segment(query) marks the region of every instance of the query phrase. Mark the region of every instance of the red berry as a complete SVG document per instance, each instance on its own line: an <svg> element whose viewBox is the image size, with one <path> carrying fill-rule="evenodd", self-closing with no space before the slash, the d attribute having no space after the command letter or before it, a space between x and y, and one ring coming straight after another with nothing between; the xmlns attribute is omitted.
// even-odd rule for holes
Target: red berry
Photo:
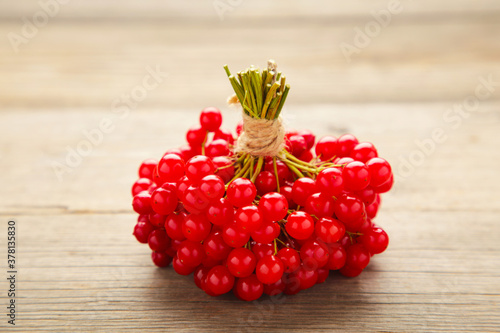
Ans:
<svg viewBox="0 0 500 333"><path fill-rule="evenodd" d="M301 211L296 211L288 216L287 221L285 228L290 236L296 239L303 240L309 238L313 234L314 230L314 222L312 218L308 213Z"/></svg>
<svg viewBox="0 0 500 333"><path fill-rule="evenodd" d="M342 267L339 271L341 274L347 277L355 277L361 274L363 270L358 268L352 267L345 265L347 266Z"/></svg>
<svg viewBox="0 0 500 333"><path fill-rule="evenodd" d="M212 161L209 157L201 155L197 155L190 159L186 164L185 169L186 175L192 182L196 184L200 182L202 178L206 176L214 173L215 167Z"/></svg>
<svg viewBox="0 0 500 333"><path fill-rule="evenodd" d="M370 159L378 156L378 153L376 149L372 143L366 142L362 142L353 147L350 156L351 157L355 160L360 161L364 163L368 161Z"/></svg>
<svg viewBox="0 0 500 333"><path fill-rule="evenodd" d="M180 245L177 251L178 258L183 264L188 266L195 267L201 264L206 255L204 249L203 245L199 242L195 242L188 240L184 240Z"/></svg>
<svg viewBox="0 0 500 333"><path fill-rule="evenodd" d="M221 265L219 265L214 267L208 272L206 280L206 288L210 290L213 294L217 295L221 295L226 293L230 291L233 287L235 279L233 275L229 271L227 268Z"/></svg>
<svg viewBox="0 0 500 333"><path fill-rule="evenodd" d="M337 220L329 217L323 217L316 223L315 228L315 233L317 237L321 240L326 243L333 243L337 242L344 236L345 232L345 228L344 224Z"/></svg>
<svg viewBox="0 0 500 333"><path fill-rule="evenodd" d="M329 257L329 252L327 246L319 242L311 240L305 242L300 249L300 256L302 260L303 264L302 265L304 269L309 270L315 270L319 268L323 267L328 263Z"/></svg>
<svg viewBox="0 0 500 333"><path fill-rule="evenodd" d="M206 144L205 151L206 155L210 157L225 156L231 155L230 154L229 146L227 141L222 139L214 139L214 140L207 145Z"/></svg>
<svg viewBox="0 0 500 333"><path fill-rule="evenodd" d="M231 248L224 241L221 232L217 231L213 231L203 242L203 246L206 254L216 260L220 260L225 259L231 250Z"/></svg>
<svg viewBox="0 0 500 333"><path fill-rule="evenodd" d="M153 251L151 255L153 263L157 266L160 267L167 267L172 261L172 257L170 257L167 253L163 252L159 252Z"/></svg>
<svg viewBox="0 0 500 333"><path fill-rule="evenodd" d="M279 192L286 198L288 203L289 209L295 209L297 206L297 204L293 201L292 196L292 187L290 186L281 186Z"/></svg>
<svg viewBox="0 0 500 333"><path fill-rule="evenodd" d="M249 241L250 237L249 233L242 230L234 223L229 223L223 226L222 231L223 238L226 244L234 248L242 247Z"/></svg>
<svg viewBox="0 0 500 333"><path fill-rule="evenodd" d="M299 268L300 267L301 261L300 257L297 251L291 248L282 248L282 249L278 251L277 256L280 258L284 265L284 271L285 273L289 273L293 272Z"/></svg>
<svg viewBox="0 0 500 333"><path fill-rule="evenodd" d="M259 243L269 243L273 241L277 236L276 235L275 225L277 225L273 222L264 220L260 227L258 229L251 233L251 236L253 240Z"/></svg>
<svg viewBox="0 0 500 333"><path fill-rule="evenodd" d="M284 281L284 278L283 278L272 284L264 284L264 293L270 296L274 296L277 295L281 293L285 290L286 285Z"/></svg>
<svg viewBox="0 0 500 333"><path fill-rule="evenodd" d="M199 187L201 192L204 196L210 200L219 199L224 195L225 191L225 186L224 182L220 176L214 175L207 175L201 179Z"/></svg>
<svg viewBox="0 0 500 333"><path fill-rule="evenodd" d="M276 166L278 177L278 178L280 185L283 185L286 181L290 179L291 175L292 175L290 170L286 164L280 160L276 160ZM274 175L275 175L274 164L273 160L272 158L268 158L265 163L264 166L264 171L268 171Z"/></svg>
<svg viewBox="0 0 500 333"><path fill-rule="evenodd" d="M388 245L389 239L387 233L381 228L377 227L373 227L367 232L363 235L358 238L358 239L372 255L377 254L384 252Z"/></svg>
<svg viewBox="0 0 500 333"><path fill-rule="evenodd" d="M154 212L149 214L149 221L151 224L157 228L160 227L164 227L167 216L166 215L162 215Z"/></svg>
<svg viewBox="0 0 500 333"><path fill-rule="evenodd" d="M151 196L148 192L144 191L143 191L134 196L132 203L133 208L136 213L141 214L148 214L152 212L151 203Z"/></svg>
<svg viewBox="0 0 500 333"><path fill-rule="evenodd" d="M184 215L174 213L167 216L165 222L165 227L167 234L170 238L175 240L182 241L186 239L182 231L182 227L184 219Z"/></svg>
<svg viewBox="0 0 500 333"><path fill-rule="evenodd" d="M201 146L206 139L207 135L207 131L203 128L200 126L194 126L189 129L186 134L186 139L190 146L193 147L201 147Z"/></svg>
<svg viewBox="0 0 500 333"><path fill-rule="evenodd" d="M139 178L147 178L151 180L153 179L153 172L155 169L158 163L158 161L154 159L147 159L143 161L138 170Z"/></svg>
<svg viewBox="0 0 500 333"><path fill-rule="evenodd" d="M258 279L263 283L269 284L274 283L279 280L282 276L284 272L284 265L278 257L274 255L266 255L260 259L257 263L256 268L256 274Z"/></svg>
<svg viewBox="0 0 500 333"><path fill-rule="evenodd" d="M238 137L239 135L240 137L241 132L242 134L243 128L243 121L242 121L238 122L238 123L235 130Z"/></svg>
<svg viewBox="0 0 500 333"><path fill-rule="evenodd" d="M315 218L330 217L334 214L335 202L333 198L322 193L317 193L310 195L306 201L305 206L305 211L311 215L317 217Z"/></svg>
<svg viewBox="0 0 500 333"><path fill-rule="evenodd" d="M182 201L184 200L186 190L192 185L192 181L187 178L187 176L184 176L180 178L180 179L177 183L177 187L176 192L177 198Z"/></svg>
<svg viewBox="0 0 500 333"><path fill-rule="evenodd" d="M307 130L302 130L297 133L297 134L303 137L306 143L306 148L307 150L311 149L314 145L315 141L315 136L311 131Z"/></svg>
<svg viewBox="0 0 500 333"><path fill-rule="evenodd" d="M232 145L234 143L234 139L232 133L228 130L222 129L218 129L214 134L213 140L222 139L228 142L228 143Z"/></svg>
<svg viewBox="0 0 500 333"><path fill-rule="evenodd" d="M349 191L360 191L367 187L370 183L371 177L370 173L367 167L364 163L357 161L353 161L344 166L342 174L345 188Z"/></svg>
<svg viewBox="0 0 500 333"><path fill-rule="evenodd" d="M263 215L266 220L274 222L284 219L288 213L288 202L285 197L281 194L276 192L271 192L262 196L259 203L259 208Z"/></svg>
<svg viewBox="0 0 500 333"><path fill-rule="evenodd" d="M344 134L338 138L338 156L343 157L350 156L350 154L353 148L359 143L356 137L350 134Z"/></svg>
<svg viewBox="0 0 500 333"><path fill-rule="evenodd" d="M149 188L153 185L153 181L147 178L140 178L133 184L132 189L132 196L134 196L143 191L148 191Z"/></svg>
<svg viewBox="0 0 500 333"><path fill-rule="evenodd" d="M315 150L317 156L323 161L329 160L330 159L334 157L338 154L338 139L332 136L326 136L322 138L321 138L316 145Z"/></svg>
<svg viewBox="0 0 500 333"><path fill-rule="evenodd" d="M176 182L184 175L185 171L185 164L182 158L175 154L167 154L162 157L163 158L159 161L157 171L159 176L162 182Z"/></svg>
<svg viewBox="0 0 500 333"><path fill-rule="evenodd" d="M200 123L201 127L207 131L212 132L214 132L218 130L222 123L222 116L220 110L214 107L207 107L201 111L200 118Z"/></svg>
<svg viewBox="0 0 500 333"><path fill-rule="evenodd" d="M140 243L146 243L148 242L148 238L151 233L155 228L152 224L146 221L138 221L134 228L133 234Z"/></svg>
<svg viewBox="0 0 500 333"><path fill-rule="evenodd" d="M189 186L186 190L184 194L183 204L185 209L191 213L195 214L199 214L205 211L208 207L210 203L209 199L202 193L199 187L193 186Z"/></svg>
<svg viewBox="0 0 500 333"><path fill-rule="evenodd" d="M392 187L394 182L394 178L392 173L391 176L388 181L387 181L383 184L379 186L374 188L374 191L377 193L385 193L389 191Z"/></svg>
<svg viewBox="0 0 500 333"><path fill-rule="evenodd" d="M371 204L367 206L366 207L366 214L368 218L372 219L376 217L379 207L379 203L376 201Z"/></svg>
<svg viewBox="0 0 500 333"><path fill-rule="evenodd" d="M256 259L259 260L265 256L274 254L274 248L273 244L269 243L257 243L252 246L252 250L256 256Z"/></svg>
<svg viewBox="0 0 500 333"><path fill-rule="evenodd" d="M159 214L165 215L169 215L176 209L178 202L177 196L174 191L171 191L164 188L160 187L153 192L151 196L151 206L154 211Z"/></svg>
<svg viewBox="0 0 500 333"><path fill-rule="evenodd" d="M239 207L251 205L256 195L256 188L254 184L248 179L244 178L238 178L233 181L229 184L227 191L227 198L230 203L235 206Z"/></svg>
<svg viewBox="0 0 500 333"><path fill-rule="evenodd" d="M319 191L314 180L308 177L304 177L296 180L293 185L292 190L292 198L294 202L301 206L305 205L307 199L311 194L319 192Z"/></svg>
<svg viewBox="0 0 500 333"><path fill-rule="evenodd" d="M342 195L336 202L335 209L335 214L342 222L347 223L357 222L356 221L362 218L366 215L365 211L365 207L361 200L355 197L350 196L346 195Z"/></svg>
<svg viewBox="0 0 500 333"><path fill-rule="evenodd" d="M199 265L195 270L193 275L194 281L197 287L203 290L203 280L205 280L210 268Z"/></svg>
<svg viewBox="0 0 500 333"><path fill-rule="evenodd" d="M222 226L233 221L234 221L234 209L227 199L222 198L218 200L211 202L206 212L207 217L210 222L215 225Z"/></svg>
<svg viewBox="0 0 500 333"><path fill-rule="evenodd" d="M170 244L170 240L166 233L164 229L157 229L153 231L152 231L148 238L148 243L151 250L159 252L164 252L166 251Z"/></svg>
<svg viewBox="0 0 500 333"><path fill-rule="evenodd" d="M177 256L173 257L172 265L176 273L180 275L190 275L195 269L195 267L192 267L184 264L179 260Z"/></svg>
<svg viewBox="0 0 500 333"><path fill-rule="evenodd" d="M372 186L367 186L366 188L360 191L354 192L354 196L358 197L365 205L365 207L369 205L375 201L376 197L376 193L373 188Z"/></svg>
<svg viewBox="0 0 500 333"><path fill-rule="evenodd" d="M318 175L316 179L316 184L319 190L323 193L330 196L337 196L341 194L344 188L344 183L342 175L342 170L338 168L332 168L327 168L322 170Z"/></svg>
<svg viewBox="0 0 500 333"><path fill-rule="evenodd" d="M392 170L390 164L384 159L377 157L373 157L365 163L369 170L371 176L371 180L370 184L374 187L380 186L389 180L392 175Z"/></svg>
<svg viewBox="0 0 500 333"><path fill-rule="evenodd" d="M253 273L256 266L257 262L256 258L253 252L245 248L238 248L231 251L227 257L227 267L233 276L241 278L249 276Z"/></svg>
<svg viewBox="0 0 500 333"><path fill-rule="evenodd" d="M317 270L318 276L316 284L319 284L325 282L329 275L329 270L326 268L318 268Z"/></svg>
<svg viewBox="0 0 500 333"><path fill-rule="evenodd" d="M297 280L299 284L299 290L304 290L310 288L316 284L318 278L318 274L316 270L306 270L303 266L296 271L290 274L289 277L291 279L297 279Z"/></svg>
<svg viewBox="0 0 500 333"><path fill-rule="evenodd" d="M297 157L301 155L302 153L306 151L307 147L307 144L303 136L297 135L293 135L288 138L288 144L290 145L292 154Z"/></svg>
<svg viewBox="0 0 500 333"><path fill-rule="evenodd" d="M198 214L188 214L184 219L182 226L182 231L185 237L189 240L196 242L200 242L206 238L209 234L211 230L211 225L205 215Z"/></svg>
<svg viewBox="0 0 500 333"><path fill-rule="evenodd" d="M247 233L251 233L259 229L263 222L263 218L261 212L258 207L253 205L248 206L240 207L237 211L235 215L235 222L236 226Z"/></svg>
<svg viewBox="0 0 500 333"><path fill-rule="evenodd" d="M259 281L255 274L253 274L247 277L238 279L235 286L234 292L237 297L242 300L247 301L253 301L259 299L263 293L264 289L263 284Z"/></svg>
<svg viewBox="0 0 500 333"><path fill-rule="evenodd" d="M223 179L224 183L228 182L233 178L235 170L234 171L234 166L229 158L222 156L218 156L213 158L213 163L216 168L215 174L219 176Z"/></svg>
<svg viewBox="0 0 500 333"><path fill-rule="evenodd" d="M346 262L346 266L354 268L363 269L369 264L370 258L370 253L363 244L355 244L351 246L346 250L347 255Z"/></svg>
<svg viewBox="0 0 500 333"><path fill-rule="evenodd" d="M324 267L330 270L336 270L340 269L345 265L347 253L340 243L334 243L329 245L330 254L329 259L327 265Z"/></svg>
<svg viewBox="0 0 500 333"><path fill-rule="evenodd" d="M275 175L272 172L268 171L263 171L258 174L258 175L256 179L255 184L257 191L259 195L263 195L266 193L270 192L275 191L277 187L277 183Z"/></svg>

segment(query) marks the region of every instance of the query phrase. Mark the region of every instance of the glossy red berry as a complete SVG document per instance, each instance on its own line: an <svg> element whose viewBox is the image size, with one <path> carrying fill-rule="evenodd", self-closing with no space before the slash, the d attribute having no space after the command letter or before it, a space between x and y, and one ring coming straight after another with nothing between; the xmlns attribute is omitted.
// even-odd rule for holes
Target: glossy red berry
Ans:
<svg viewBox="0 0 500 333"><path fill-rule="evenodd" d="M143 191L148 191L149 188L153 185L153 181L147 178L140 178L133 184L132 189L132 196L134 196Z"/></svg>
<svg viewBox="0 0 500 333"><path fill-rule="evenodd" d="M189 214L185 216L182 226L182 231L185 237L189 240L196 242L200 242L206 238L210 233L211 229L211 225L210 223L204 214Z"/></svg>
<svg viewBox="0 0 500 333"><path fill-rule="evenodd" d="M347 223L354 222L362 218L366 215L364 203L359 199L355 197L347 195L343 195L336 201L335 210L335 214L342 222Z"/></svg>
<svg viewBox="0 0 500 333"><path fill-rule="evenodd" d="M303 137L306 143L306 148L307 150L311 149L314 145L315 141L315 136L311 131L307 130L302 130L297 133L297 134Z"/></svg>
<svg viewBox="0 0 500 333"><path fill-rule="evenodd" d="M226 141L230 144L232 145L234 142L234 138L232 134L229 130L222 129L218 129L214 134L213 140L222 139Z"/></svg>
<svg viewBox="0 0 500 333"><path fill-rule="evenodd" d="M166 189L162 187L158 187L152 194L151 197L151 206L154 211L159 214L165 215L169 215L177 208L178 200L175 192Z"/></svg>
<svg viewBox="0 0 500 333"><path fill-rule="evenodd" d="M199 186L200 191L204 196L210 200L219 199L224 195L225 191L225 186L224 182L220 176L214 175L207 175L201 179Z"/></svg>
<svg viewBox="0 0 500 333"><path fill-rule="evenodd" d="M195 186L189 186L185 191L183 200L184 208L191 213L196 214L200 214L206 210L210 204L210 200L202 193L199 187Z"/></svg>
<svg viewBox="0 0 500 333"><path fill-rule="evenodd" d="M139 178L146 178L152 180L153 178L153 172L155 169L158 163L158 161L154 159L145 159L141 164L138 171Z"/></svg>
<svg viewBox="0 0 500 333"><path fill-rule="evenodd" d="M316 284L318 278L318 274L316 270L306 270L302 265L298 270L290 274L289 277L292 281L296 279L298 283L299 287L299 291L304 290L310 288Z"/></svg>
<svg viewBox="0 0 500 333"><path fill-rule="evenodd" d="M284 271L285 273L289 273L293 272L299 268L301 263L301 260L299 255L297 251L291 248L281 248L283 249L279 250L277 254L278 258L280 258L284 265Z"/></svg>
<svg viewBox="0 0 500 333"><path fill-rule="evenodd" d="M165 224L164 225L168 236L172 239L179 240L177 241L182 241L186 239L182 231L182 227L184 219L184 215L180 214L176 214L174 213L169 215L168 215L165 220Z"/></svg>
<svg viewBox="0 0 500 333"><path fill-rule="evenodd" d="M317 270L318 276L316 284L319 284L325 282L329 275L329 270L326 268L318 268Z"/></svg>
<svg viewBox="0 0 500 333"><path fill-rule="evenodd" d="M170 240L166 233L164 229L157 229L153 231L152 231L148 238L148 243L151 250L159 252L164 252L166 251L170 244Z"/></svg>
<svg viewBox="0 0 500 333"><path fill-rule="evenodd" d="M256 255L256 259L259 260L265 256L274 254L274 248L273 244L269 243L257 243L252 246L252 252Z"/></svg>
<svg viewBox="0 0 500 333"><path fill-rule="evenodd" d="M269 243L273 241L277 236L276 237L275 223L273 222L264 220L260 227L256 230L251 233L251 236L253 240L259 243Z"/></svg>
<svg viewBox="0 0 500 333"><path fill-rule="evenodd" d="M344 166L342 174L344 182L344 187L349 191L360 191L367 187L370 183L371 175L367 167L364 163L358 161L354 161L349 163Z"/></svg>
<svg viewBox="0 0 500 333"><path fill-rule="evenodd" d="M224 242L221 231L212 231L210 235L203 241L203 245L206 255L216 260L221 260L225 259L232 249Z"/></svg>
<svg viewBox="0 0 500 333"><path fill-rule="evenodd" d="M263 223L263 219L262 214L258 207L254 205L250 205L248 206L240 207L237 211L235 215L235 223L238 228L247 233L251 233L259 229Z"/></svg>
<svg viewBox="0 0 500 333"><path fill-rule="evenodd" d="M314 193L307 198L305 205L305 211L311 215L319 219L323 217L330 217L334 214L335 202L333 198L322 193Z"/></svg>
<svg viewBox="0 0 500 333"><path fill-rule="evenodd" d="M222 232L223 238L227 245L232 246L230 247L236 248L244 246L248 242L250 238L250 234L242 230L234 223L228 223L222 227Z"/></svg>
<svg viewBox="0 0 500 333"><path fill-rule="evenodd" d="M337 242L344 236L345 232L345 228L344 224L337 220L333 218L327 217L323 217L316 223L315 228L315 233L317 237L321 240L326 243L333 243Z"/></svg>
<svg viewBox="0 0 500 333"><path fill-rule="evenodd" d="M151 255L152 260L155 265L159 267L167 267L172 261L172 257L170 257L167 253L163 252L159 252L153 251Z"/></svg>
<svg viewBox="0 0 500 333"><path fill-rule="evenodd" d="M292 187L292 197L293 201L299 205L304 206L308 197L312 194L319 192L319 190L314 180L308 177L304 177L296 180Z"/></svg>
<svg viewBox="0 0 500 333"><path fill-rule="evenodd" d="M209 157L201 155L197 155L192 158L186 163L185 170L186 175L193 183L198 184L202 178L206 176L214 173L215 167L212 161Z"/></svg>
<svg viewBox="0 0 500 333"><path fill-rule="evenodd" d="M291 147L290 151L293 155L297 157L299 156L306 151L307 147L307 144L303 136L299 135L293 135L288 138L288 145Z"/></svg>
<svg viewBox="0 0 500 333"><path fill-rule="evenodd" d="M236 283L234 292L237 297L242 300L247 301L252 301L256 300L262 296L264 290L264 286L258 279L255 274L253 274L247 277L238 279Z"/></svg>
<svg viewBox="0 0 500 333"><path fill-rule="evenodd" d="M215 139L207 145L206 144L205 150L205 154L210 157L225 156L229 156L230 154L229 145L227 141L222 139Z"/></svg>
<svg viewBox="0 0 500 333"><path fill-rule="evenodd" d="M359 143L356 137L350 134L344 134L338 138L338 156L343 157L350 156L350 154L353 148Z"/></svg>
<svg viewBox="0 0 500 333"><path fill-rule="evenodd" d="M201 127L207 131L212 132L214 132L218 130L222 123L222 116L220 110L214 107L207 107L201 111L200 118L200 123Z"/></svg>
<svg viewBox="0 0 500 333"><path fill-rule="evenodd" d="M353 268L364 269L368 264L370 260L370 253L364 245L358 243L351 246L346 250L347 255L346 260L346 265Z"/></svg>
<svg viewBox="0 0 500 333"><path fill-rule="evenodd" d="M373 227L367 232L358 238L358 239L371 254L378 254L384 252L388 246L389 240L387 233L381 228L377 227Z"/></svg>
<svg viewBox="0 0 500 333"><path fill-rule="evenodd" d="M289 235L294 238L301 240L309 238L314 232L314 222L312 218L308 213L301 211L297 211L292 213L288 216L285 228Z"/></svg>
<svg viewBox="0 0 500 333"><path fill-rule="evenodd" d="M140 243L144 243L144 244L148 242L148 238L151 233L155 228L152 224L146 221L138 221L134 228L133 234Z"/></svg>
<svg viewBox="0 0 500 333"><path fill-rule="evenodd" d="M328 262L325 267L326 268L330 270L337 270L342 268L345 264L347 255L345 250L343 246L341 244L337 243L332 243L334 244L329 244L329 251L330 253Z"/></svg>
<svg viewBox="0 0 500 333"><path fill-rule="evenodd" d="M254 184L248 179L244 178L238 178L231 182L227 189L227 198L230 203L235 206L239 207L251 205L256 195L256 188Z"/></svg>
<svg viewBox="0 0 500 333"><path fill-rule="evenodd" d="M258 174L258 175L256 179L255 184L257 191L259 195L263 195L266 193L270 192L275 191L277 187L277 183L276 179L275 174L269 171L263 171Z"/></svg>
<svg viewBox="0 0 500 333"><path fill-rule="evenodd" d="M330 167L332 168L327 168L322 170L318 175L316 179L316 183L318 190L327 195L332 196L337 196L341 194L344 188L344 183L342 174L342 170L340 168L336 168Z"/></svg>
<svg viewBox="0 0 500 333"><path fill-rule="evenodd" d="M392 173L391 176L388 181L387 181L383 184L377 187L374 187L374 191L377 193L385 193L389 191L392 187L394 182L394 177Z"/></svg>
<svg viewBox="0 0 500 333"><path fill-rule="evenodd" d="M376 149L372 143L366 142L362 142L353 147L353 148L350 155L354 160L360 161L364 163L368 161L370 159L378 156L378 153Z"/></svg>
<svg viewBox="0 0 500 333"><path fill-rule="evenodd" d="M222 198L211 202L206 211L206 215L208 219L211 223L215 225L222 226L226 224L234 221L234 209L227 199Z"/></svg>
<svg viewBox="0 0 500 333"><path fill-rule="evenodd" d="M276 167L280 186L284 185L286 181L290 179L292 174L290 170L286 164L280 160L276 160ZM274 163L273 159L272 158L268 158L265 162L264 166L264 170L269 172L275 176Z"/></svg>
<svg viewBox="0 0 500 333"><path fill-rule="evenodd" d="M190 146L194 148L197 147L201 147L201 146L206 139L207 135L207 130L206 130L200 126L194 126L189 129L186 134L186 139Z"/></svg>
<svg viewBox="0 0 500 333"><path fill-rule="evenodd" d="M285 290L286 286L283 276L282 279L281 279L276 282L272 284L264 284L264 293L270 296L274 296L280 294Z"/></svg>
<svg viewBox="0 0 500 333"><path fill-rule="evenodd" d="M363 270L363 269L358 268L345 265L345 266L340 269L339 272L343 275L347 277L355 277L361 274Z"/></svg>
<svg viewBox="0 0 500 333"><path fill-rule="evenodd" d="M206 255L204 249L203 245L199 242L195 242L188 240L184 240L178 248L177 253L178 258L183 264L188 266L195 267L201 264Z"/></svg>
<svg viewBox="0 0 500 333"><path fill-rule="evenodd" d="M231 251L227 257L226 265L233 276L241 278L249 276L254 272L257 262L257 260L253 252L245 248L238 248Z"/></svg>
<svg viewBox="0 0 500 333"><path fill-rule="evenodd" d="M133 208L136 213L141 214L146 214L146 215L152 212L151 203L151 196L147 191L143 191L134 196L132 203Z"/></svg>
<svg viewBox="0 0 500 333"><path fill-rule="evenodd" d="M185 171L185 164L183 160L179 155L175 154L167 154L162 157L163 158L159 161L157 171L159 176L162 182L176 182L184 175Z"/></svg>
<svg viewBox="0 0 500 333"><path fill-rule="evenodd" d="M226 293L230 291L233 287L235 280L234 276L231 274L227 268L221 265L219 265L214 267L208 272L206 280L206 286L213 294L217 295L221 295Z"/></svg>
<svg viewBox="0 0 500 333"><path fill-rule="evenodd" d="M274 283L279 280L282 276L284 272L284 265L278 257L274 255L266 255L260 259L257 263L256 268L256 274L258 279L263 283L269 284Z"/></svg>
<svg viewBox="0 0 500 333"><path fill-rule="evenodd" d="M279 221L285 218L288 213L288 202L286 198L282 194L275 192L271 192L262 196L259 203L259 208L262 213L264 219L274 222Z"/></svg>
<svg viewBox="0 0 500 333"><path fill-rule="evenodd" d="M213 163L216 168L215 173L215 174L219 176L223 179L224 183L227 183L233 178L235 170L231 160L229 158L222 156L218 156L213 158Z"/></svg>
<svg viewBox="0 0 500 333"><path fill-rule="evenodd" d="M332 136L325 136L318 141L315 148L316 155L322 160L325 161L331 159L336 156L337 156L338 152L338 139Z"/></svg>
<svg viewBox="0 0 500 333"><path fill-rule="evenodd" d="M303 268L306 270L315 270L319 268L323 267L328 263L329 257L329 252L327 246L320 242L309 240L302 245L300 249L300 255L302 262Z"/></svg>
<svg viewBox="0 0 500 333"><path fill-rule="evenodd" d="M390 164L384 159L377 157L373 157L365 163L369 170L371 177L371 184L374 188L380 186L389 180L392 175L392 170Z"/></svg>

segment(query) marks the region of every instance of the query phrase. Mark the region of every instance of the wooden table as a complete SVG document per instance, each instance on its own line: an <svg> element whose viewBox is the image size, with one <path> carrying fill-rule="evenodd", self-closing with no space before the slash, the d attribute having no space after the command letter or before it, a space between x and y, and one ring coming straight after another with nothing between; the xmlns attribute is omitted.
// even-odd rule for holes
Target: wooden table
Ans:
<svg viewBox="0 0 500 333"><path fill-rule="evenodd" d="M355 45L356 29L377 28L371 11L389 10L389 1L373 1L367 4L332 1L313 2L281 1L221 2L231 5L220 20L213 2L143 1L74 1L56 7L58 13L14 51L8 33L22 34L24 16L30 22L42 10L38 2L0 3L0 51L0 216L1 226L0 249L7 251L7 225L10 218L16 222L16 329L20 331L220 331L234 332L305 331L381 331L385 332L474 331L487 332L500 331L500 223L500 141L500 2L492 0L401 1L402 11L390 15L390 21L347 61L340 48L341 43ZM196 123L199 109L212 104L223 109L226 128L233 128L240 115L223 104L231 90L221 66L227 62L234 71L250 64L262 65L273 56L293 87L285 109L288 127L308 128L320 135L350 132L365 141L375 142L381 155L390 160L398 177L393 191L384 197L382 209L375 221L387 230L391 238L389 250L375 257L362 275L351 280L332 273L327 282L293 296L244 303L231 296L210 298L193 285L192 278L179 276L171 268L158 269L151 264L147 247L136 242L131 233L136 217L131 211L129 191L141 159L160 156L166 149L183 144L185 129ZM14 330L7 322L8 283L4 277L0 284L1 330ZM68 165L68 150L89 150L57 176L53 166ZM157 76L158 86L147 90L140 87L150 71L169 73ZM84 131L93 133L108 118L107 131L88 146ZM126 108L125 99L133 93L137 97ZM6 253L1 265L7 277Z"/></svg>

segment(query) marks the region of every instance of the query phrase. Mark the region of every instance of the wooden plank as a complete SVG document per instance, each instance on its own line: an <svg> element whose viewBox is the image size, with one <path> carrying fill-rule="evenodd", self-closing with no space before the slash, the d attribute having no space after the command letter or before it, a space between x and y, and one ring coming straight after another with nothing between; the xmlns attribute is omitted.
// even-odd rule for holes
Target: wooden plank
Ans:
<svg viewBox="0 0 500 333"><path fill-rule="evenodd" d="M136 243L130 233L135 218L131 214L24 216L18 216L20 270L19 275L19 325L24 331L33 330L84 331L91 330L114 331L135 329L189 331L245 331L250 327L253 332L265 332L273 329L299 331L305 327L315 331L410 331L414 332L437 331L494 331L500 326L500 317L495 309L500 291L498 282L498 257L500 248L495 235L500 232L495 213L483 212L478 220L477 213L433 212L416 215L411 212L402 212L396 221L385 212L381 216L391 236L391 246L387 252L373 259L370 267L359 278L349 279L334 275L325 283L300 294L273 300L266 297L257 304L240 302L231 296L211 298L196 288L189 277L182 277L174 273L172 268L156 269L150 262L147 246ZM476 219L475 228L470 228L470 219ZM461 319L464 312L469 315Z"/></svg>

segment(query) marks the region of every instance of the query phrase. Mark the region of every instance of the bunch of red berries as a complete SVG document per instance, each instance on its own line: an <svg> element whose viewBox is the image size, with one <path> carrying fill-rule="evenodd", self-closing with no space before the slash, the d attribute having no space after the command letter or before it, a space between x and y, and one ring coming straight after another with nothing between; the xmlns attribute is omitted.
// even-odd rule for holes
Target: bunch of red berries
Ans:
<svg viewBox="0 0 500 333"><path fill-rule="evenodd" d="M368 264L371 257L384 251L388 244L388 236L383 229L372 222L380 206L380 194L389 191L393 183L391 167L387 161L379 157L373 144L366 142L359 143L354 135L346 134L337 138L330 136L323 137L315 144L315 135L309 131L287 131L283 148L277 156L254 156L250 153L235 151L235 139L230 131L221 129L222 117L218 109L212 107L201 110L200 125L189 129L186 135L188 145L168 151L159 161L148 159L139 167L139 178L132 187L133 208L140 215L133 232L139 242L148 244L152 251L152 260L157 266L164 267L172 263L174 270L181 275L193 274L197 286L213 297L232 291L238 298L248 301L258 299L262 294L275 295L280 293L293 294L325 281L331 270L338 270L341 274L351 277L358 276ZM281 76L281 85L270 94L279 101L270 100L267 110L268 120L277 119L284 94L275 93L289 91ZM252 68L239 74L240 81L231 81L232 85L240 84L243 92L245 75L254 76L257 69ZM267 92L277 83L276 74L270 69L258 73L264 81L270 76L272 85ZM244 97L238 97L244 107L252 103ZM242 135L243 124L239 124L236 131L238 138ZM255 86L262 87L262 82L256 80Z"/></svg>

